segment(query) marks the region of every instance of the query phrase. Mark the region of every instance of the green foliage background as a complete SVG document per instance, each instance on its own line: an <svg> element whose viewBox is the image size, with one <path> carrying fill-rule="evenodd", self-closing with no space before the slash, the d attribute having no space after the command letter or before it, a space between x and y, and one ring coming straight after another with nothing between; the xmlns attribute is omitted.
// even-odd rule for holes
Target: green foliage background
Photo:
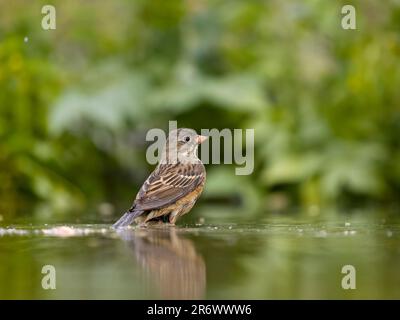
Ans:
<svg viewBox="0 0 400 320"><path fill-rule="evenodd" d="M283 211L300 206L311 212L325 212L321 208L341 205L390 204L398 202L400 187L400 2L395 0L381 1L293 1L152 0L122 1L13 1L0 1L0 213L2 218L11 219L21 215L44 219L70 214L86 217L117 215L130 204L136 191L152 168L145 162L145 132L152 127L167 129L169 120L177 120L179 125L194 128L255 128L255 172L249 176L235 176L233 166L207 165L208 181L202 204L221 202L236 207L235 216L259 215L269 211ZM352 3L357 9L357 30L342 30L341 25L341 6ZM52 3L57 8L57 30L41 29L41 6Z"/></svg>

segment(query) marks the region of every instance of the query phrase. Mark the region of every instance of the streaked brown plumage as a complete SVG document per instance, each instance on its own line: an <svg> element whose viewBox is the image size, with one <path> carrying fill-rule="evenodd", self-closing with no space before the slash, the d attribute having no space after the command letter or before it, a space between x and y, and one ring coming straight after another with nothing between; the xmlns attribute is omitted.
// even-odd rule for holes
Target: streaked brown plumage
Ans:
<svg viewBox="0 0 400 320"><path fill-rule="evenodd" d="M177 129L170 133L163 151L160 163L144 183L137 195L132 207L114 224L114 228L126 227L134 221L145 223L155 220L167 221L174 225L179 217L189 212L202 192L205 183L206 175L204 166L197 156L197 151L198 145L204 141L207 137L197 135L195 131L191 129Z"/></svg>

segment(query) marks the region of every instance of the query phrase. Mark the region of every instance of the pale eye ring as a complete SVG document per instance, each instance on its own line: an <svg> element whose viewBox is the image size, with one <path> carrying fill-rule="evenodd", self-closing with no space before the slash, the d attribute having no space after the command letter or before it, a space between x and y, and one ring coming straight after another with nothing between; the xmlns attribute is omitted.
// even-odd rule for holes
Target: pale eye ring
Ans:
<svg viewBox="0 0 400 320"><path fill-rule="evenodd" d="M184 137L184 141L187 142L191 141L190 140L190 138L191 137L188 136Z"/></svg>

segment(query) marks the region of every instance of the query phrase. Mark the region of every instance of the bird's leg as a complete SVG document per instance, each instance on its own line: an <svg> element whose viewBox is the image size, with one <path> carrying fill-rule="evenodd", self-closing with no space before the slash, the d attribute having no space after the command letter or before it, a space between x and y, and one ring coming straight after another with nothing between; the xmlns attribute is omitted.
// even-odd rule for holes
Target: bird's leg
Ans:
<svg viewBox="0 0 400 320"><path fill-rule="evenodd" d="M147 223L145 222L140 222L138 225L139 228L147 228Z"/></svg>
<svg viewBox="0 0 400 320"><path fill-rule="evenodd" d="M171 225L175 225L175 223L179 216L179 210L175 210L171 212L169 216L169 222Z"/></svg>

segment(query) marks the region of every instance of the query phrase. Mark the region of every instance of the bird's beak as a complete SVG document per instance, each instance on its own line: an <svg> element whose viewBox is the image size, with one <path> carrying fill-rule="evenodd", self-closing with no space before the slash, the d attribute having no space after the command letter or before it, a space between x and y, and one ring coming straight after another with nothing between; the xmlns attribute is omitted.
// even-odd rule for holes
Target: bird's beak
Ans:
<svg viewBox="0 0 400 320"><path fill-rule="evenodd" d="M201 144L202 143L209 138L208 137L208 136L197 135L196 138L196 140L197 144Z"/></svg>

